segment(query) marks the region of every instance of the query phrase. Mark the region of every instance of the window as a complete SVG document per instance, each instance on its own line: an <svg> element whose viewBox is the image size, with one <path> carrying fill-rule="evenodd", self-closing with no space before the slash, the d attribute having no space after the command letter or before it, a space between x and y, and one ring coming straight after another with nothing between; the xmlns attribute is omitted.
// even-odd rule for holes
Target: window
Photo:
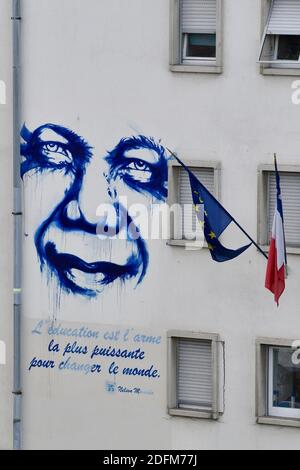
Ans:
<svg viewBox="0 0 300 470"><path fill-rule="evenodd" d="M171 3L172 7L171 16L171 71L200 72L210 72L221 73L221 0L173 0Z"/></svg>
<svg viewBox="0 0 300 470"><path fill-rule="evenodd" d="M180 5L181 29L182 59L183 63L190 63L190 61L215 60L216 56L216 0L182 0Z"/></svg>
<svg viewBox="0 0 300 470"><path fill-rule="evenodd" d="M276 69L279 74L285 69L294 69L294 73L300 73L300 0L271 0L273 1L264 2L266 9L264 30L261 45L259 60L265 69L271 68Z"/></svg>
<svg viewBox="0 0 300 470"><path fill-rule="evenodd" d="M197 216L193 202L192 197L188 172L184 168L180 167L178 169L178 191L179 199L178 201L182 209L182 212L179 216L178 225L180 224L179 238L190 240L195 238L195 233L197 238L201 238L202 232L200 225L197 219ZM214 172L213 168L192 168L190 167L194 174L204 185L210 192L214 193Z"/></svg>
<svg viewBox="0 0 300 470"><path fill-rule="evenodd" d="M294 167L286 165L286 166L279 166L281 185L285 230L286 243L288 252L293 253L300 253L300 168L296 166ZM275 174L272 165L262 165L259 170L259 186L258 197L259 219L259 243L263 246L268 246L270 238L276 201L276 185Z"/></svg>
<svg viewBox="0 0 300 470"><path fill-rule="evenodd" d="M268 411L270 416L278 416L300 418L300 365L294 365L292 360L293 350L287 347L268 347L268 370L269 374L268 379Z"/></svg>
<svg viewBox="0 0 300 470"><path fill-rule="evenodd" d="M219 389L219 370L218 366L219 360L219 336L215 334L207 334L172 331L168 333L169 347L169 359L168 357L169 377L168 410L171 415L189 416L193 417L217 419L220 412L218 387Z"/></svg>
<svg viewBox="0 0 300 470"><path fill-rule="evenodd" d="M298 358L298 352L293 347L293 341L286 340L259 339L257 342L257 395L258 401L257 406L258 418L258 422L269 424L279 424L296 425L300 426L300 366Z"/></svg>
<svg viewBox="0 0 300 470"><path fill-rule="evenodd" d="M182 166L177 163L172 161L169 168L169 190L168 199L169 207L178 205L180 210L174 210L170 230L170 239L169 244L187 246L187 242L192 242L196 240L204 241L203 232L199 223L193 202L188 173ZM219 164L216 162L199 162L185 160L185 163L195 175L214 196L218 198L219 176Z"/></svg>
<svg viewBox="0 0 300 470"><path fill-rule="evenodd" d="M216 41L215 34L203 34L185 33L183 36L183 59L184 63L189 63L189 61L198 60L200 58L209 60L211 59L215 59Z"/></svg>

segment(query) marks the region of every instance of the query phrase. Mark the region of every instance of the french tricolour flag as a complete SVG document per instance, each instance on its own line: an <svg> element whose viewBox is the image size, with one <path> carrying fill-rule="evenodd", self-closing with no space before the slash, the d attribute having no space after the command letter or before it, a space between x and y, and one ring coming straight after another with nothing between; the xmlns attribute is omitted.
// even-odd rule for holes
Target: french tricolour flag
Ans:
<svg viewBox="0 0 300 470"><path fill-rule="evenodd" d="M279 305L279 299L285 288L285 272L286 252L285 247L284 224L282 203L280 185L280 179L276 161L276 156L275 158L276 187L277 189L277 198L273 222L268 261L265 282L265 287L273 293L275 302Z"/></svg>

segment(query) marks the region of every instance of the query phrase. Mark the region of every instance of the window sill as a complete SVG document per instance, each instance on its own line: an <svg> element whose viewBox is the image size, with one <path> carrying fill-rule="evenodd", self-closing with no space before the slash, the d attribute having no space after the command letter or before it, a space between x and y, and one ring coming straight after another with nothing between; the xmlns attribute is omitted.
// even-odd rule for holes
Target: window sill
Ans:
<svg viewBox="0 0 300 470"><path fill-rule="evenodd" d="M203 248L207 248L207 244L206 241L202 242L201 241L201 240L197 242L192 240L178 239L169 239L166 244L169 246L172 246L185 248L190 249L199 250Z"/></svg>
<svg viewBox="0 0 300 470"><path fill-rule="evenodd" d="M300 67L298 68L286 68L268 67L261 67L261 73L262 75L281 76L300 76Z"/></svg>
<svg viewBox="0 0 300 470"><path fill-rule="evenodd" d="M300 247L288 247L287 245L286 250L287 254L291 254L300 255ZM266 253L268 254L269 250L269 245L259 245L262 250Z"/></svg>
<svg viewBox="0 0 300 470"><path fill-rule="evenodd" d="M298 419L291 418L275 417L266 416L262 416L257 418L257 424L274 425L280 426L295 427L300 428L300 420Z"/></svg>
<svg viewBox="0 0 300 470"><path fill-rule="evenodd" d="M217 74L221 74L223 70L221 66L215 65L200 65L202 64L194 65L179 64L175 65L170 65L170 71L174 72L193 73L206 73Z"/></svg>
<svg viewBox="0 0 300 470"><path fill-rule="evenodd" d="M195 418L205 419L216 420L219 418L219 413L216 413L216 414L211 411L205 411L189 410L174 408L170 408L172 409L168 409L168 413L172 416L177 416Z"/></svg>

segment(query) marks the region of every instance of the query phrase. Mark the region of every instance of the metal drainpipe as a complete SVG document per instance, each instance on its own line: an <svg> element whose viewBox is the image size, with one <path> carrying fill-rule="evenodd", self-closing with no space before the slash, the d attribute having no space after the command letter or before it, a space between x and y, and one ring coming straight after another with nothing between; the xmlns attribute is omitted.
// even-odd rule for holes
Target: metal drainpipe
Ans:
<svg viewBox="0 0 300 470"><path fill-rule="evenodd" d="M21 18L20 11L20 0L12 0L12 19L13 51L13 148L14 170L13 181L14 179L14 206L13 210L14 226L14 350L13 393L14 397L13 404L14 408L13 413L13 445L14 449L21 449L21 400L22 396L21 385L21 291L21 272L22 240L22 200L20 170L20 90L20 22Z"/></svg>

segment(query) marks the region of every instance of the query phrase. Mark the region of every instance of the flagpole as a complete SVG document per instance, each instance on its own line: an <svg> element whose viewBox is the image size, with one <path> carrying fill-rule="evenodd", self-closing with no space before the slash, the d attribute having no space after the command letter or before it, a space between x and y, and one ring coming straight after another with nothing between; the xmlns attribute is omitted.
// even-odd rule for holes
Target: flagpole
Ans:
<svg viewBox="0 0 300 470"><path fill-rule="evenodd" d="M283 225L284 243L284 247L285 265L285 270L286 278L288 275L288 270L287 255L286 244L285 231L285 227L283 213L283 209L282 210L282 219ZM275 172L276 174L280 172L278 172L277 161L277 155L278 154L274 153L274 160ZM276 182L276 190L278 189L277 186L277 179ZM282 195L281 197L281 202L282 200ZM280 193L281 195L281 190ZM283 207L283 205L281 206Z"/></svg>
<svg viewBox="0 0 300 470"><path fill-rule="evenodd" d="M239 228L247 237L263 256L268 260L268 256L266 254L258 245L248 234L236 220L229 213L223 206L221 206L226 213ZM191 173L189 169L177 156L174 152L172 152L167 146L166 148L171 155L189 172L187 173ZM211 197L220 205L221 205L214 196L210 193ZM203 186L202 182L199 183Z"/></svg>

